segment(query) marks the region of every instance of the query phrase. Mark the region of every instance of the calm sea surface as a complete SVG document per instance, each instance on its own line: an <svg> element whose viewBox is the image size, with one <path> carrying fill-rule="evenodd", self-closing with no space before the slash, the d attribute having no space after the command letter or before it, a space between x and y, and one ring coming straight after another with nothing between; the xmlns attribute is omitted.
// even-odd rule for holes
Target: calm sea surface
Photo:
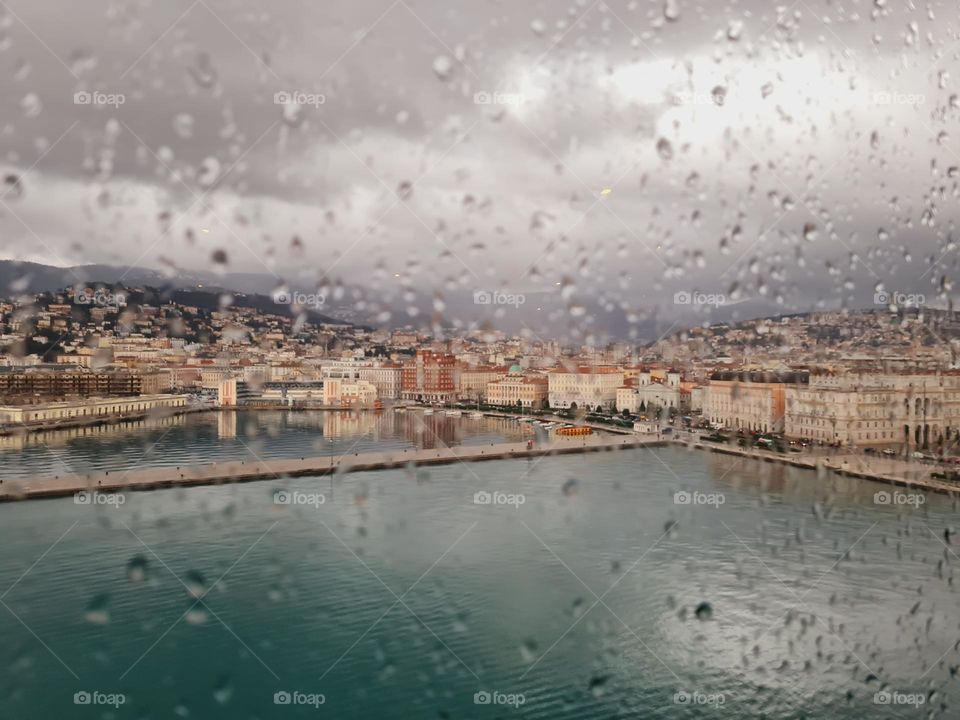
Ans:
<svg viewBox="0 0 960 720"><path fill-rule="evenodd" d="M958 546L948 542L957 507L945 496L929 495L921 506L874 503L882 485L672 447L571 456L127 494L122 504L77 505L70 498L0 505L0 717L21 720L88 718L820 718L955 717L960 608L954 582ZM337 421L278 415L238 417L235 430L218 433L216 417L192 418L171 428L139 428L2 452L4 474L49 473L49 452L75 469L129 466L154 442L150 464L221 460L249 445L266 458L320 453L327 444L342 448L423 443L424 437L388 416L359 432L331 432ZM489 442L519 432L513 422L442 418L448 442Z"/></svg>
<svg viewBox="0 0 960 720"><path fill-rule="evenodd" d="M309 411L266 411L262 412L218 412L177 416L117 425L0 437L0 479L59 475L140 467L186 466L190 464L261 458L266 460L413 448L423 449L457 445L474 445L519 440L532 431L513 419L452 417L438 413L427 417L420 411L372 413Z"/></svg>

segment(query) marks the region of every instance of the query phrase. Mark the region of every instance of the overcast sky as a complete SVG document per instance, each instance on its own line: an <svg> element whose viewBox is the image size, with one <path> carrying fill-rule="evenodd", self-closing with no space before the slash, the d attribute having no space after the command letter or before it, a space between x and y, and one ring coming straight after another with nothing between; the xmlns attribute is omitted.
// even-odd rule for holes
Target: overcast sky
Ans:
<svg viewBox="0 0 960 720"><path fill-rule="evenodd" d="M761 300L785 310L870 305L878 289L924 295L927 304L945 306L957 268L954 229L960 149L960 7L954 2L826 1L701 3L630 0L567 2L408 0L85 2L6 0L0 11L0 78L5 194L0 210L0 257L60 265L93 263L265 273L298 287L339 281L403 304L434 295L440 312L480 289L549 296L572 323L593 322L598 306L632 318L677 312L676 292L714 294L727 303ZM284 104L278 93L297 94L302 105Z"/></svg>

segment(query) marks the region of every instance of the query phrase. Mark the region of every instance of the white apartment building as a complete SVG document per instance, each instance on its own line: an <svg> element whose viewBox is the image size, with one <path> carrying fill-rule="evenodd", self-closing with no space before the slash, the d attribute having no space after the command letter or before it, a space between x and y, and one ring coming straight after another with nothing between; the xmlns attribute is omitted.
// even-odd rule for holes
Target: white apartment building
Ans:
<svg viewBox="0 0 960 720"><path fill-rule="evenodd" d="M361 367L358 374L358 378L371 384L375 387L379 398L384 399L400 399L402 376L402 366L398 364L384 364L370 367Z"/></svg>
<svg viewBox="0 0 960 720"><path fill-rule="evenodd" d="M341 359L342 360L324 360L321 369L321 378L324 379L330 378L356 380L360 379L362 370L366 368L371 368L374 364L372 360Z"/></svg>
<svg viewBox="0 0 960 720"><path fill-rule="evenodd" d="M787 437L856 446L883 446L950 451L960 440L960 371L928 372L821 372L811 376L809 388L787 388L785 433Z"/></svg>
<svg viewBox="0 0 960 720"><path fill-rule="evenodd" d="M575 370L558 369L547 373L549 405L553 408L574 408L595 410L598 406L608 410L616 405L617 389L623 385L624 375L623 370L601 367L582 367Z"/></svg>
<svg viewBox="0 0 960 720"><path fill-rule="evenodd" d="M680 373L668 372L663 382L652 379L650 372L641 372L636 377L634 383L617 389L616 410L634 413L654 407L679 409L681 405Z"/></svg>

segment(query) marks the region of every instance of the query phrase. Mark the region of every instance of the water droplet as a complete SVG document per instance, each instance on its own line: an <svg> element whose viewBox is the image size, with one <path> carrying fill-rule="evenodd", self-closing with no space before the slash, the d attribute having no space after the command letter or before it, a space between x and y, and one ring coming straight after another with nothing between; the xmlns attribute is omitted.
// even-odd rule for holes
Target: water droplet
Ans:
<svg viewBox="0 0 960 720"><path fill-rule="evenodd" d="M659 155L662 159L667 160L672 159L674 154L672 144L665 138L660 138L657 143L656 148Z"/></svg>
<svg viewBox="0 0 960 720"><path fill-rule="evenodd" d="M4 177L4 184L5 190L4 195L16 199L22 198L23 192L23 186L19 175L10 173Z"/></svg>
<svg viewBox="0 0 960 720"><path fill-rule="evenodd" d="M538 657L538 645L533 639L525 639L520 647L520 651L523 662L529 664L535 661Z"/></svg>
<svg viewBox="0 0 960 720"><path fill-rule="evenodd" d="M439 55L433 62L432 67L437 77L444 80L449 77L453 69L453 61L449 56L443 55Z"/></svg>
<svg viewBox="0 0 960 720"><path fill-rule="evenodd" d="M665 2L663 11L664 17L667 21L672 22L679 20L680 16L680 9L679 0L666 0Z"/></svg>
<svg viewBox="0 0 960 720"><path fill-rule="evenodd" d="M24 96L20 102L21 110L26 118L35 118L43 111L43 105L39 96L35 93L31 92Z"/></svg>
<svg viewBox="0 0 960 720"><path fill-rule="evenodd" d="M606 691L606 686L610 676L604 675L595 675L589 680L588 688L591 694L596 698L602 697Z"/></svg>
<svg viewBox="0 0 960 720"><path fill-rule="evenodd" d="M180 138L187 139L192 138L194 129L194 118L189 113L178 113L173 120L173 127L175 132Z"/></svg>
<svg viewBox="0 0 960 720"><path fill-rule="evenodd" d="M109 609L110 599L109 594L104 593L95 596L90 602L87 607L84 615L84 619L91 624L102 625L107 625L110 621Z"/></svg>
<svg viewBox="0 0 960 720"><path fill-rule="evenodd" d="M222 676L218 681L214 689L213 694L214 698L218 704L224 705L232 698L233 690L229 676Z"/></svg>
<svg viewBox="0 0 960 720"><path fill-rule="evenodd" d="M140 582L146 579L148 568L148 562L145 556L141 555L136 555L127 562L127 576L129 581L134 582Z"/></svg>
<svg viewBox="0 0 960 720"><path fill-rule="evenodd" d="M198 183L204 187L210 187L216 182L220 175L221 167L219 160L212 156L204 159L198 171L197 178Z"/></svg>
<svg viewBox="0 0 960 720"><path fill-rule="evenodd" d="M187 587L188 594L192 597L198 599L203 597L207 591L207 584L203 575L199 572L191 569L186 575L185 583Z"/></svg>
<svg viewBox="0 0 960 720"><path fill-rule="evenodd" d="M202 52L197 55L194 65L189 68L189 74L200 87L209 88L217 81L217 72L213 66L209 54Z"/></svg>

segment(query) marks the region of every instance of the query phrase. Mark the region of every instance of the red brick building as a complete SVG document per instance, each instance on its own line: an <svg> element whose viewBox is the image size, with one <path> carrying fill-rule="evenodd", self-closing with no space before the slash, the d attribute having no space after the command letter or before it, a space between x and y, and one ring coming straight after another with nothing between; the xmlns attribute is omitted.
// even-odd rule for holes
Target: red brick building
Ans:
<svg viewBox="0 0 960 720"><path fill-rule="evenodd" d="M401 379L401 399L422 402L448 402L455 399L457 385L456 381L457 363L455 356L431 351L418 351L415 358L404 362Z"/></svg>

